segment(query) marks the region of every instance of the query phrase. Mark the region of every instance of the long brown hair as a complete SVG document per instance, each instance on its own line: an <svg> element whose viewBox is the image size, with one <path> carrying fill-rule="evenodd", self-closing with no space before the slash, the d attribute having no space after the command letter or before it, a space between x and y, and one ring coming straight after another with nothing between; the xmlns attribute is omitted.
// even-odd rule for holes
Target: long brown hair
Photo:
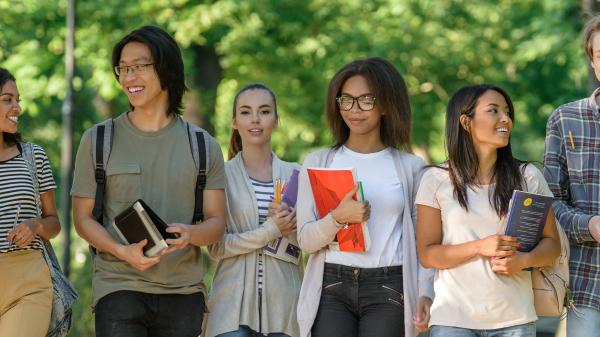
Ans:
<svg viewBox="0 0 600 337"><path fill-rule="evenodd" d="M8 145L16 145L23 140L21 134L17 132L13 133L2 132L3 141ZM0 91L4 86L7 82L12 81L16 83L16 79L9 71L4 68L0 68Z"/></svg>
<svg viewBox="0 0 600 337"><path fill-rule="evenodd" d="M448 154L448 167L450 178L454 188L454 195L464 209L468 211L468 205L467 188L478 186L477 177L479 166L479 160L471 136L462 126L460 122L461 115L465 115L470 119L474 118L476 108L479 98L489 90L496 91L504 97L509 108L509 117L514 122L514 107L509 95L500 87L490 84L480 84L461 88L453 95L448 104L446 118L446 143ZM513 191L522 189L524 164L527 163L512 157L510 138L507 146L497 149L497 157L493 170L492 181L496 183L490 198L490 204L500 217L506 215Z"/></svg>
<svg viewBox="0 0 600 337"><path fill-rule="evenodd" d="M273 106L274 112L276 119L278 119L277 108L276 96L270 88L265 85L261 83L250 83L241 88L236 94L234 98L233 104L232 115L232 119L235 119L236 115L236 108L238 100L240 95L245 92L251 90L262 90L267 91L270 95L273 101ZM230 160L236 156L242 149L242 142L241 137L238 130L232 129L228 152L228 159Z"/></svg>
<svg viewBox="0 0 600 337"><path fill-rule="evenodd" d="M341 146L348 140L350 130L342 118L336 98L341 94L341 90L345 82L350 78L357 75L363 76L376 98L376 102L382 114L380 133L381 140L386 146L410 150L411 112L407 88L403 78L393 64L381 57L373 57L364 59L358 59L345 65L334 75L329 84L325 107L328 124L333 136L335 149Z"/></svg>

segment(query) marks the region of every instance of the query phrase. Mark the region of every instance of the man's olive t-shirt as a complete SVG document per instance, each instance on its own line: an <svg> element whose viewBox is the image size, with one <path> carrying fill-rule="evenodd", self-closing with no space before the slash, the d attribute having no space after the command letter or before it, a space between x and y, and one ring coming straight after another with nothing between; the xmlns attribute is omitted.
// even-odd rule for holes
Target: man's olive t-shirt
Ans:
<svg viewBox="0 0 600 337"><path fill-rule="evenodd" d="M167 223L179 223L190 224L193 217L197 171L192 155L185 122L179 117L174 118L167 126L156 132L144 132L134 127L125 112L114 120L114 135L112 149L106 167L106 185L103 224L111 236L119 242L123 243L111 225L114 217L138 199L142 199ZM105 295L121 290L132 290L146 293L161 294L188 294L206 290L203 284L204 268L200 247L189 245L184 248L163 256L158 264L145 271L139 271L127 263L105 252L96 252L93 259L94 267L93 286L94 304ZM92 149L91 133L88 129L82 137L76 158L73 184L71 192L72 196L88 198L95 198L96 187ZM223 156L219 145L212 137L208 137L207 147L208 155L206 189L225 189Z"/></svg>

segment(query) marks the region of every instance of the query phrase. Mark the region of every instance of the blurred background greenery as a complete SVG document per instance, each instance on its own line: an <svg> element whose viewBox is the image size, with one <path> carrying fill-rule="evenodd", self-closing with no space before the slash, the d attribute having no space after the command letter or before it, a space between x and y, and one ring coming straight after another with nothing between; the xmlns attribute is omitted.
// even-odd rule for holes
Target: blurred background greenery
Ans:
<svg viewBox="0 0 600 337"><path fill-rule="evenodd" d="M581 31L585 17L595 6L596 0L567 1L559 0L370 0L152 0L136 1L104 0L100 1L79 1L76 6L75 58L73 130L75 151L82 131L101 120L128 110L127 98L121 93L111 69L111 51L114 44L128 32L142 25L159 25L174 35L184 53L189 91L185 98L185 118L196 122L215 135L225 151L229 140L232 98L236 90L248 82L262 81L273 89L278 97L281 124L273 139L275 153L288 160L301 161L306 153L329 143L330 137L323 118L324 101L328 79L344 64L358 57L383 56L393 62L404 76L411 96L414 151L434 162L443 162L444 110L450 95L462 85L484 82L497 83L510 93L516 108L516 122L512 140L514 152L522 159L542 161L546 120L555 107L561 104L586 96L588 91L588 67L584 56ZM0 65L15 73L23 101L24 114L19 125L26 138L43 146L50 158L59 184L62 134L61 107L66 95L65 48L67 0L0 0ZM62 236L54 241L60 255L71 251L70 276L82 296L75 309L75 323L70 336L93 336L93 317L90 310L91 266L86 244L75 235L72 241L65 244Z"/></svg>

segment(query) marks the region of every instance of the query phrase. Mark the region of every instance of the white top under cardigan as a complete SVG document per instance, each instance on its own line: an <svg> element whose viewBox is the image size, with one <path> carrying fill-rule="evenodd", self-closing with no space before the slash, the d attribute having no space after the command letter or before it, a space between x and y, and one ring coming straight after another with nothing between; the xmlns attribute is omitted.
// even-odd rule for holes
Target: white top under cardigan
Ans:
<svg viewBox="0 0 600 337"><path fill-rule="evenodd" d="M299 178L299 187L297 207L298 239L301 248L310 254L305 273L298 303L297 314L301 337L310 337L312 328L318 309L321 293L326 251L329 244L334 238L339 229L330 214L321 219L317 215L306 169L308 167L329 167L337 149L324 149L308 155L305 160ZM403 195L405 202L399 206L404 207L402 221L402 236L403 284L405 309L404 318L406 337L415 337L418 333L412 322L412 318L416 309L416 301L419 296L425 296L433 298L433 270L423 268L418 261L417 256L415 237L416 211L414 203L419 181L422 174L423 161L416 156L396 150L392 150L396 170L402 186Z"/></svg>
<svg viewBox="0 0 600 337"><path fill-rule="evenodd" d="M371 207L370 216L366 223L371 243L367 252L344 252L337 250L327 250L325 262L360 268L372 268L396 266L402 266L402 221L403 207L397 207L405 202L402 193L402 187L395 168L392 149L388 147L383 150L372 153L357 153L343 145L336 153L329 168L355 168L357 180L362 182L364 198L369 201Z"/></svg>
<svg viewBox="0 0 600 337"><path fill-rule="evenodd" d="M225 163L227 208L227 221L226 234L219 242L209 246L209 255L218 261L208 303L208 317L205 336L212 337L222 333L238 330L240 325L246 325L257 332L259 327L257 281L258 254L268 242L282 236L279 230L270 217L259 227L258 208L253 188L244 166L240 152L233 159ZM300 266L263 254L264 272L264 285L262 301L262 333L284 333L293 337L300 336L295 311L302 278L302 261ZM294 169L299 169L299 165L282 161L273 154L272 169L274 180L278 178L288 180Z"/></svg>

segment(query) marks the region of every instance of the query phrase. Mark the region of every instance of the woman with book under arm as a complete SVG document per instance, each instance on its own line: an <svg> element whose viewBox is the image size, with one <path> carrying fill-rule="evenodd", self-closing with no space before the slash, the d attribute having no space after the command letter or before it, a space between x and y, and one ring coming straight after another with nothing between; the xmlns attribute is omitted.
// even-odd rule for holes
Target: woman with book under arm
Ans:
<svg viewBox="0 0 600 337"><path fill-rule="evenodd" d="M299 336L295 310L302 278L301 255L296 238L296 211L281 200L281 188L284 182L289 180L294 170L299 168L298 164L282 161L272 152L271 135L278 123L276 99L272 91L263 84L253 83L242 88L235 97L233 105L232 132L229 150L229 160L225 165L226 178L227 216L226 233L221 241L209 247L210 255L218 261L208 305L209 312L206 337L252 337L257 336L280 337L295 337Z"/></svg>
<svg viewBox="0 0 600 337"><path fill-rule="evenodd" d="M326 101L326 116L333 138L334 146L307 155L300 173L297 210L298 222L298 239L301 248L310 254L303 282L297 311L301 337L356 337L383 336L387 337L416 336L418 332L427 328L428 314L432 296L432 272L420 268L417 258L414 229L415 217L414 200L423 164L421 159L404 151L410 149L411 110L406 86L400 74L390 62L381 57L356 60L343 66L330 80ZM357 185L348 190L335 209L323 216L319 216L307 170L312 167L329 168L352 168L363 187L364 201L355 201L354 196L359 189ZM365 252L340 251L335 241L338 232L349 224L366 222L371 243Z"/></svg>
<svg viewBox="0 0 600 337"><path fill-rule="evenodd" d="M525 268L551 265L559 254L560 246L557 231L552 212L547 216L540 241L532 251L525 253L517 251L520 245L517 238L503 235L503 228L513 190L519 190L551 196L546 182L538 169L513 157L511 152L510 137L513 126L514 114L513 104L505 91L494 85L481 84L465 87L455 93L448 104L446 119L446 141L448 161L441 165L429 168L424 174L417 196L417 241L421 263L427 267L436 268L435 297L431 310L430 329L432 337L451 336L509 336L536 337L535 322L537 318L534 307L531 274Z"/></svg>

